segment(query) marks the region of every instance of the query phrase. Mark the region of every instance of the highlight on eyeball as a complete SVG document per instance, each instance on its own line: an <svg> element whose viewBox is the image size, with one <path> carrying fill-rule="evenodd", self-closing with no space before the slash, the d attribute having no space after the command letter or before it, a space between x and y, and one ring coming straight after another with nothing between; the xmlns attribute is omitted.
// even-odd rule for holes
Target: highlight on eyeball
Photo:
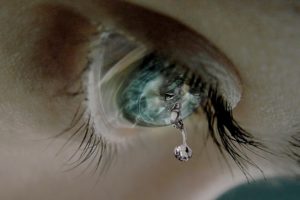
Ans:
<svg viewBox="0 0 300 200"><path fill-rule="evenodd" d="M220 1L216 0L182 1L155 0L151 1L137 0L85 0L27 1L5 0L1 3L0 14L1 33L0 38L0 142L0 199L6 200L17 199L32 200L49 199L62 200L87 199L124 200L177 200L181 199L198 200L282 199L295 200L300 198L299 188L300 162L300 90L296 89L300 82L300 25L300 4L296 1Z"/></svg>

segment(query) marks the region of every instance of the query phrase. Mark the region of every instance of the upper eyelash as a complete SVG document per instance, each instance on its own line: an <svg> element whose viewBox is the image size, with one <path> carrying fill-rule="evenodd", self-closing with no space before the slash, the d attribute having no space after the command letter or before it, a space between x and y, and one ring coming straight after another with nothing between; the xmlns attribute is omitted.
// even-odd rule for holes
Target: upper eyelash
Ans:
<svg viewBox="0 0 300 200"><path fill-rule="evenodd" d="M208 92L208 98L202 106L202 108L206 116L208 124L208 128L209 134L213 141L224 158L225 160L224 149L233 160L243 173L248 181L253 178L248 170L248 164L254 167L264 176L263 170L248 156L246 154L243 150L245 150L260 157L263 157L259 153L254 151L256 149L260 151L267 152L267 148L260 142L255 139L252 135L239 125L237 121L233 118L232 111L231 107L222 96L219 95L216 89L210 88Z"/></svg>

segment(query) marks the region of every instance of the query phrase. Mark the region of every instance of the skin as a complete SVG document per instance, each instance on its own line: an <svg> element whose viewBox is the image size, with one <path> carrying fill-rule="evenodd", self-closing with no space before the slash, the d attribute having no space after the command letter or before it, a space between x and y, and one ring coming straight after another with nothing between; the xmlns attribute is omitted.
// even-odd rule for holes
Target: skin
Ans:
<svg viewBox="0 0 300 200"><path fill-rule="evenodd" d="M40 0L25 2L2 0L0 10L0 22L1 26L0 41L0 175L0 199L128 199L213 199L226 190L246 180L239 169L229 160L234 176L229 171L214 145L210 142L204 148L202 136L191 129L188 140L193 149L194 155L192 160L186 163L177 162L171 154L173 149L180 141L178 134L174 134L175 130L167 128L148 130L146 134L136 133L128 139L119 153L115 155L116 161L106 173L97 181L97 174L82 173L86 166L82 165L74 170L64 172L66 160L74 151L81 141L75 138L69 146L58 154L59 150L68 137L64 136L54 139L52 138L69 125L75 110L83 96L72 97L62 94L62 88L68 87L69 91L75 91L78 87L76 79L86 64L86 56L89 37L95 32L96 26L90 21L113 23L113 18L108 14L109 6L105 6L104 1L80 0L73 1L63 0L48 1ZM274 155L264 154L267 160L250 155L263 170L266 176L295 176L299 171L299 166L286 155L291 137L299 132L300 105L300 90L296 89L300 82L299 76L300 52L300 4L296 1L272 1L265 3L261 1L191 1L187 3L183 1L148 1L138 0L129 2L145 7L176 19L204 36L219 48L235 65L240 77L242 86L242 98L234 111L234 117L250 132L266 144ZM263 176L254 168L250 168L254 177L259 178ZM204 117L198 126L205 127ZM192 122L186 122L191 127ZM113 7L119 3L112 3Z"/></svg>

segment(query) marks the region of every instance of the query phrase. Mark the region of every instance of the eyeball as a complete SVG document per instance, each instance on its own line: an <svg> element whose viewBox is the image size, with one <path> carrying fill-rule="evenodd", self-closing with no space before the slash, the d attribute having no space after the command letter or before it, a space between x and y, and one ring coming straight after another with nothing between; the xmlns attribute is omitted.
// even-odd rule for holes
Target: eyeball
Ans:
<svg viewBox="0 0 300 200"><path fill-rule="evenodd" d="M214 85L219 88L225 100L233 100L228 102L232 107L236 105L239 100L240 94L237 86L232 95L229 93L231 86L235 85L235 79L226 78L227 71L220 66L212 62L208 64L202 60L198 56L200 60L191 60L191 68L188 62L178 62L174 57L160 51L147 46L119 31L101 28L99 38L92 43L90 55L90 68L87 78L87 92L88 106L96 130L101 131L101 135L105 135L108 137L130 135L135 132L139 132L138 128L143 127L158 127L172 125L172 115L171 111L176 102L181 104L180 117L183 119L193 114L201 105L206 99L208 95L208 86ZM196 69L196 61L198 61L199 65Z"/></svg>
<svg viewBox="0 0 300 200"><path fill-rule="evenodd" d="M161 56L154 54L149 54L143 58L141 62L128 77L125 83L121 86L117 95L117 103L125 118L135 124L143 126L164 126L171 125L171 110L176 102L181 102L181 117L185 118L192 114L199 106L201 101L201 87L198 85L194 87L188 85L189 79L188 74L184 75L184 69L169 63L167 59Z"/></svg>

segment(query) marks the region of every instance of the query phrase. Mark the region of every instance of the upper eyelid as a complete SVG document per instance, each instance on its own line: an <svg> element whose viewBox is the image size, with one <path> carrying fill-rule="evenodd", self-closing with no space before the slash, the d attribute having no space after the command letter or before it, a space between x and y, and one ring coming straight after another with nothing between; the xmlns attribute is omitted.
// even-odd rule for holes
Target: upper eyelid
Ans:
<svg viewBox="0 0 300 200"><path fill-rule="evenodd" d="M109 20L108 24L122 29L130 35L133 36L150 47L170 55L174 55L174 57L183 59L184 56L188 56L196 51L199 52L210 51L216 49L209 41L198 33L182 23L176 20L151 10L123 2L119 2L116 4L106 5L105 9L106 17L103 18L104 24L108 18ZM223 61L227 60L221 55L217 55L217 53L212 53L215 57L215 58Z"/></svg>
<svg viewBox="0 0 300 200"><path fill-rule="evenodd" d="M173 62L187 66L195 72L201 68L205 69L201 66L211 65L220 66L216 73L225 68L234 75L234 84L236 89L232 90L232 86L227 87L226 91L234 91L232 97L236 94L238 100L234 100L233 106L239 101L241 92L239 77L232 62L221 51L202 35L176 20L153 11L134 5L124 2L116 1L116 2L97 6L101 14L93 20L86 20L84 24L89 23L92 29L101 24L115 29L124 32L127 36L132 37L141 42L151 49L163 54ZM71 64L80 56L72 56L68 49L60 48L52 52L45 48L45 43L40 43L39 52L45 52L43 56L39 56L40 61L47 56L53 54L50 61L57 62L57 58L62 59L58 66L57 64L52 77L55 78L65 76L60 74L64 69L69 75L75 71L75 65L81 69L85 67L77 64ZM73 32L81 32L81 27L77 26L74 30L69 30L58 35L48 35L46 39L55 41L61 37L67 39L62 41L68 46L69 39ZM61 6L52 6L48 6L48 13L54 13L50 11L60 10L62 13L67 13L81 16L84 20L88 17L82 12L76 13L72 8ZM50 15L55 19L63 22L69 20L64 17L59 18L60 15ZM48 67L43 68L47 77L49 69L53 69L52 65ZM61 26L54 27L54 33ZM66 58L65 54L69 55L69 62ZM79 48L75 47L74 50L80 52ZM90 37L95 33L91 30ZM224 72L223 78L228 75ZM87 55L79 55L83 58ZM44 15L44 13L39 13ZM209 66L208 68L213 68Z"/></svg>
<svg viewBox="0 0 300 200"><path fill-rule="evenodd" d="M105 15L103 24L112 27L117 30L121 30L129 36L143 43L149 48L169 58L171 62L186 66L196 73L204 74L209 79L215 79L216 82L219 82L220 90L231 105L235 107L240 99L242 91L242 86L239 74L231 60L210 41L201 34L180 22L174 19L151 10L124 2L119 2L116 4L106 5L105 10ZM104 20L109 18L109 22Z"/></svg>
<svg viewBox="0 0 300 200"><path fill-rule="evenodd" d="M233 65L226 56L220 53L215 46L210 43L206 38L190 28L174 19L164 16L156 12L128 3L119 1L107 3L104 1L103 5L100 5L99 10L103 13L98 22L109 26L113 26L128 33L128 35L134 37L149 47L167 55L176 61L185 65L189 65L189 60L193 60L190 58L195 55L195 52L200 53L208 53L215 60L233 69ZM73 10L63 6L51 5L45 5L39 7L37 14L44 16L51 17L49 13L57 13L60 15L54 14L50 20L53 24L48 26L53 34L57 39L56 39L68 44L68 40L63 41L61 38L66 37L62 35L68 35L68 37L74 33L80 32L81 28L78 26L72 27L67 27L64 31L66 32L61 32L61 25L56 26L59 18L60 24L67 23L68 26L73 19L67 17L70 16L75 19L76 17L82 20L86 20L84 16L81 16ZM89 26L90 26L87 20L79 26ZM67 32L70 28L75 30Z"/></svg>
<svg viewBox="0 0 300 200"><path fill-rule="evenodd" d="M183 59L184 56L189 56L195 52L209 52L215 59L228 65L233 65L226 56L221 53L211 42L198 32L188 26L177 20L152 10L147 9L139 6L124 2L117 2L118 3L109 4L105 4L104 8L102 8L105 12L103 19L103 22L116 27L121 28L130 35L136 37L136 38L152 48L161 51L162 48L165 53L172 55L177 58Z"/></svg>

